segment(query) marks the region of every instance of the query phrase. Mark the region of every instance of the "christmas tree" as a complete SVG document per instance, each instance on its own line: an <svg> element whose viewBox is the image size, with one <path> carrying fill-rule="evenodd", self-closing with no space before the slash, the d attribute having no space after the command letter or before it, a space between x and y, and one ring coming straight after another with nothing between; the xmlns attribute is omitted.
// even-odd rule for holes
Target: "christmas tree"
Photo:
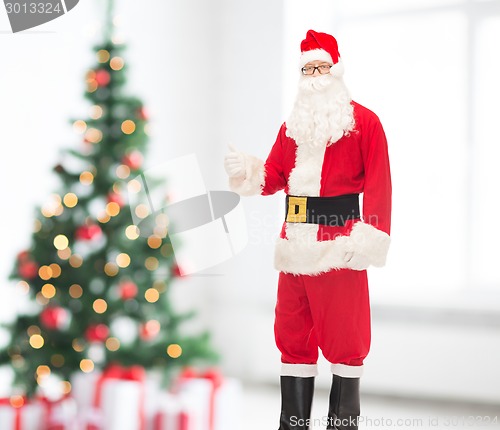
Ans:
<svg viewBox="0 0 500 430"><path fill-rule="evenodd" d="M168 235L168 218L161 214L144 224L150 230L145 232L132 223L131 209L138 218L152 217L139 207L131 207L126 198L127 189L136 189L142 185L135 177L142 174L144 156L148 140L146 111L140 99L125 94L127 64L124 58L124 45L113 42L112 5L109 1L107 30L102 43L95 47L96 63L86 74L86 98L91 104L89 118L72 120L73 127L84 136L80 150L66 150L64 158L54 169L61 183L59 192L52 194L47 203L38 208L30 248L19 253L11 278L17 281L17 286L29 297L27 309L8 325L11 340L0 352L0 364L10 364L15 374L15 384L31 397L50 375L60 379L63 393L71 391L70 378L74 371L90 372L116 362L125 366L140 365L147 369L160 369L164 374L185 365L212 361L216 357L210 347L207 333L191 336L183 335L181 324L194 315L175 313L169 298L169 292L179 274Z"/></svg>

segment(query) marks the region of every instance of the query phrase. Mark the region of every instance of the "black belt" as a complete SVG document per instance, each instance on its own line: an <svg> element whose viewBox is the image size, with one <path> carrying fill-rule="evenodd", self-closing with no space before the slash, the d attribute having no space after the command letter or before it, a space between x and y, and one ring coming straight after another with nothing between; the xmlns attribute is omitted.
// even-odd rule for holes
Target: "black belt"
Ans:
<svg viewBox="0 0 500 430"><path fill-rule="evenodd" d="M309 223L333 226L343 226L348 219L360 219L359 198L359 194L349 194L340 196L330 197L286 196L286 222L297 223Z"/></svg>

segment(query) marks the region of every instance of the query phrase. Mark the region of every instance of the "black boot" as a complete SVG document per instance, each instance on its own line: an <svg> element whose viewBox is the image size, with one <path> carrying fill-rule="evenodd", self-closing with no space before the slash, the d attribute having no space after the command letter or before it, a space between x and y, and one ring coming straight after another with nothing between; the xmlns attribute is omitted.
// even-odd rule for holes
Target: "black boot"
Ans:
<svg viewBox="0 0 500 430"><path fill-rule="evenodd" d="M279 430L305 430L309 429L309 424L314 388L314 377L303 377L281 376L281 397L282 401Z"/></svg>
<svg viewBox="0 0 500 430"><path fill-rule="evenodd" d="M358 418L360 414L360 407L359 378L345 378L334 374L333 376L329 404L329 419L327 429L346 430L358 430Z"/></svg>

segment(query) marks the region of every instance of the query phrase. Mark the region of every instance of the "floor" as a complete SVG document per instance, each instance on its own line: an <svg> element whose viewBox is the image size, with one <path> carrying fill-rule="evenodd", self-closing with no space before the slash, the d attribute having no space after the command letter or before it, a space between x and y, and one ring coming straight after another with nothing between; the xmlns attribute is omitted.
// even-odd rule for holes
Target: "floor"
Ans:
<svg viewBox="0 0 500 430"><path fill-rule="evenodd" d="M390 398L383 398L364 395L362 399L362 409L359 429L381 430L386 429L422 429L426 430L463 429L477 429L500 430L500 407L489 406L471 405L424 401L411 401L406 399ZM244 385L244 418L242 422L241 430L278 430L278 418L280 407L280 395L277 387ZM328 392L319 390L315 395L311 420L311 430L326 429L326 413L328 406Z"/></svg>

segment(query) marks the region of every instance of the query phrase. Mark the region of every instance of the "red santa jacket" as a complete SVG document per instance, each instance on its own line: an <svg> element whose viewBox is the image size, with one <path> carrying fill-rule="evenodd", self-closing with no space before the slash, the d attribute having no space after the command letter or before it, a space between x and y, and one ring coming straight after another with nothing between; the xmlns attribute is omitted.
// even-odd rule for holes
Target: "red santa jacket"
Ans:
<svg viewBox="0 0 500 430"><path fill-rule="evenodd" d="M380 121L374 113L353 101L355 130L329 146L318 147L299 145L287 135L286 124L282 125L274 145L265 163L254 156L245 154L246 176L242 178L230 178L230 188L241 195L269 195L281 190L288 194L296 196L335 196L357 193L362 194L362 220L348 220L340 227L313 224L284 222L276 247L275 266L278 270L289 273L315 275L334 269L348 268L362 271L370 265L384 266L390 242L391 204L391 180L387 141Z"/></svg>

